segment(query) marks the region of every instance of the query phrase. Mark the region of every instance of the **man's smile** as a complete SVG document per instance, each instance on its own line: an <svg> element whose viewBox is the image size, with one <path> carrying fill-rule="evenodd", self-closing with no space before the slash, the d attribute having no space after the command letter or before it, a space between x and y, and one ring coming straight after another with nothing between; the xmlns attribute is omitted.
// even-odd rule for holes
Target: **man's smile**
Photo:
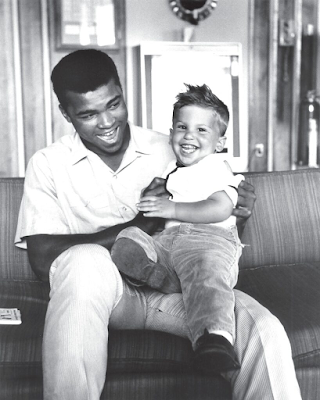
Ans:
<svg viewBox="0 0 320 400"><path fill-rule="evenodd" d="M114 129L109 131L105 131L101 133L100 133L96 136L101 140L105 142L111 143L109 142L114 142L117 140L119 129L119 125L118 127Z"/></svg>

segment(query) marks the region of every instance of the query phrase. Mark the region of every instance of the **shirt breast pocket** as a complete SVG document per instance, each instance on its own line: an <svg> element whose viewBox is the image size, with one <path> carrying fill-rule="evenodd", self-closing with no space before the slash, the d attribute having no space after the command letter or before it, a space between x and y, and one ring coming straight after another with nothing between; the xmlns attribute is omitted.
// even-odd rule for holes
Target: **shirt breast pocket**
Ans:
<svg viewBox="0 0 320 400"><path fill-rule="evenodd" d="M112 207L110 196L109 197L107 193L103 193L89 199L86 206L89 210L96 211L104 211L110 209L111 205Z"/></svg>
<svg viewBox="0 0 320 400"><path fill-rule="evenodd" d="M93 197L84 199L85 198L77 199L73 199L73 200L70 205L71 208L74 212L79 213L85 212L86 213L91 213L95 214L100 212L104 212L104 214L106 210L110 209L110 198L107 193L103 193Z"/></svg>
<svg viewBox="0 0 320 400"><path fill-rule="evenodd" d="M89 199L81 199L81 201L73 201L70 206L71 210L70 226L71 224L74 228L75 232L80 233L88 233L95 232L104 228L110 225L110 219L112 216L112 205L110 205L110 200L107 194L103 193L95 196Z"/></svg>

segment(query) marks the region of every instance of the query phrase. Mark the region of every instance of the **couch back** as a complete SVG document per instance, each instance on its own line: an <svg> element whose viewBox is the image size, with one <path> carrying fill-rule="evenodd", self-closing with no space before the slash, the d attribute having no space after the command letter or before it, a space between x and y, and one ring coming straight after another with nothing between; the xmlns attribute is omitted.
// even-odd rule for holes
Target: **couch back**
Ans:
<svg viewBox="0 0 320 400"><path fill-rule="evenodd" d="M242 243L250 245L245 247L240 262L240 268L248 268L267 265L289 264L320 261L320 170L316 169L308 170L287 171L283 172L251 173L246 174L246 179L254 185L257 198L253 214L248 221L242 239ZM0 178L0 279L31 280L37 279L29 265L26 251L13 246L20 203L23 191L23 178Z"/></svg>
<svg viewBox="0 0 320 400"><path fill-rule="evenodd" d="M320 261L320 169L306 169L302 170L279 172L246 174L246 179L254 185L257 198L253 214L247 223L241 242L250 246L245 247L240 262L240 268L248 268L266 265L290 264Z"/></svg>
<svg viewBox="0 0 320 400"><path fill-rule="evenodd" d="M14 244L14 240L20 204L23 192L23 178L0 178L0 279L25 280L33 280L37 279L28 262L27 251L17 248Z"/></svg>

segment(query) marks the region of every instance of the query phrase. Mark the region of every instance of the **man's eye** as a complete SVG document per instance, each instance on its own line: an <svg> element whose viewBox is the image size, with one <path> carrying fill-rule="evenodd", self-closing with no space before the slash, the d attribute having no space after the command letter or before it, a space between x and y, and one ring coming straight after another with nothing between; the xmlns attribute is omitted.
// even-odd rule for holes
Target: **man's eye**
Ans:
<svg viewBox="0 0 320 400"><path fill-rule="evenodd" d="M84 120L88 120L94 117L96 115L94 114L89 114L81 116L81 119Z"/></svg>
<svg viewBox="0 0 320 400"><path fill-rule="evenodd" d="M115 109L119 106L120 102L116 102L116 103L111 104L109 108L111 109Z"/></svg>

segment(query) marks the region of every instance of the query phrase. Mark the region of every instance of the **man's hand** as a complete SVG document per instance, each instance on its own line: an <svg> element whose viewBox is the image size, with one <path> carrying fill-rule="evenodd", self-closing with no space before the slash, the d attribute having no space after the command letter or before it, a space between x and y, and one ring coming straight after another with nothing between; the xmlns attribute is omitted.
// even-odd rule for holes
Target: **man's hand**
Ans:
<svg viewBox="0 0 320 400"><path fill-rule="evenodd" d="M138 210L143 213L144 217L156 217L172 219L176 219L175 210L175 203L164 197L151 196L149 195L141 198L140 202L137 205Z"/></svg>
<svg viewBox="0 0 320 400"><path fill-rule="evenodd" d="M237 217L237 224L239 235L240 236L242 235L247 219L250 217L253 210L256 199L256 194L255 196L254 187L250 183L246 181L242 181L238 188L238 202L236 207L233 211L233 215Z"/></svg>
<svg viewBox="0 0 320 400"><path fill-rule="evenodd" d="M170 194L167 191L165 185L165 179L157 177L152 180L152 182L146 188L142 190L141 197L150 196L163 197L168 198Z"/></svg>

